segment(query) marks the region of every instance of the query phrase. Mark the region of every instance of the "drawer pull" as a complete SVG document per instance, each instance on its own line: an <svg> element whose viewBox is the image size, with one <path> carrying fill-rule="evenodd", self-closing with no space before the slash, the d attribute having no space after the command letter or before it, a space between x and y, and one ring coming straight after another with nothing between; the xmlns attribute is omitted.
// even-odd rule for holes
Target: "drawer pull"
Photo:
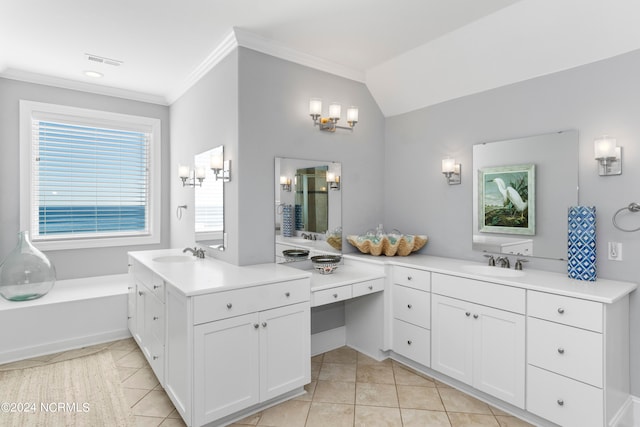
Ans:
<svg viewBox="0 0 640 427"><path fill-rule="evenodd" d="M468 318L471 314L470 312L466 312L465 314Z"/></svg>
<svg viewBox="0 0 640 427"><path fill-rule="evenodd" d="M138 291L139 296L143 296L144 294L144 292L140 291Z"/></svg>
<svg viewBox="0 0 640 427"><path fill-rule="evenodd" d="M410 281L413 279L412 276L407 276L407 280Z"/></svg>
<svg viewBox="0 0 640 427"><path fill-rule="evenodd" d="M133 288L130 286L126 289L130 290Z"/></svg>
<svg viewBox="0 0 640 427"><path fill-rule="evenodd" d="M232 307L232 303L227 303L226 305L227 309L231 309Z"/></svg>
<svg viewBox="0 0 640 427"><path fill-rule="evenodd" d="M561 347L557 349L557 352L560 354L564 354L565 351L564 348Z"/></svg>
<svg viewBox="0 0 640 427"><path fill-rule="evenodd" d="M258 329L259 328L259 324L257 323L256 323L253 325L255 329Z"/></svg>
<svg viewBox="0 0 640 427"><path fill-rule="evenodd" d="M557 309L557 312L560 314L564 314L565 310L565 309L561 307Z"/></svg>
<svg viewBox="0 0 640 427"><path fill-rule="evenodd" d="M262 322L262 327L266 327L267 326L267 322Z"/></svg>
<svg viewBox="0 0 640 427"><path fill-rule="evenodd" d="M564 404L564 403L563 399L559 399L558 398L557 403L559 406L563 406Z"/></svg>
<svg viewBox="0 0 640 427"><path fill-rule="evenodd" d="M368 288L369 290L373 290L373 286L371 285L369 285Z"/></svg>
<svg viewBox="0 0 640 427"><path fill-rule="evenodd" d="M333 295L334 298L337 298L338 296L337 292L336 294L335 292Z"/></svg>
<svg viewBox="0 0 640 427"><path fill-rule="evenodd" d="M161 287L162 286L157 285L153 285L153 289L157 289Z"/></svg>
<svg viewBox="0 0 640 427"><path fill-rule="evenodd" d="M132 319L133 317L132 316L128 316L127 319Z"/></svg>
<svg viewBox="0 0 640 427"><path fill-rule="evenodd" d="M413 308L412 307L412 304L408 304L407 307L409 309Z"/></svg>
<svg viewBox="0 0 640 427"><path fill-rule="evenodd" d="M474 319L478 319L479 315L478 317L478 314L475 314L473 315Z"/></svg>
<svg viewBox="0 0 640 427"><path fill-rule="evenodd" d="M153 361L154 360L156 360L160 357L158 356L154 356L156 355L152 356Z"/></svg>
<svg viewBox="0 0 640 427"><path fill-rule="evenodd" d="M408 345L411 345L412 343L411 339L410 341L409 339L407 342Z"/></svg>
<svg viewBox="0 0 640 427"><path fill-rule="evenodd" d="M153 316L153 319L154 321L159 319L159 317L157 316Z"/></svg>
<svg viewBox="0 0 640 427"><path fill-rule="evenodd" d="M286 292L285 295L287 298L290 297L290 292Z"/></svg>

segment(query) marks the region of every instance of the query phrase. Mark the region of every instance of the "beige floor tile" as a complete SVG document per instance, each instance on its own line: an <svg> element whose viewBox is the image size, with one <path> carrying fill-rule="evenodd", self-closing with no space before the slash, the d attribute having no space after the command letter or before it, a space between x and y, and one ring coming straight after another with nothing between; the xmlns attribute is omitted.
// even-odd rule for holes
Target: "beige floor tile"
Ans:
<svg viewBox="0 0 640 427"><path fill-rule="evenodd" d="M135 350L121 358L115 361L116 366L121 367L142 368L140 367L148 366L147 362L142 352L138 350Z"/></svg>
<svg viewBox="0 0 640 427"><path fill-rule="evenodd" d="M325 427L329 426L334 427L353 427L355 410L354 405L348 405L331 403L313 402L312 401L308 417L305 427Z"/></svg>
<svg viewBox="0 0 640 427"><path fill-rule="evenodd" d="M149 390L140 389L126 388L122 388L123 393L126 401L130 408L136 405L145 395L149 393Z"/></svg>
<svg viewBox="0 0 640 427"><path fill-rule="evenodd" d="M345 363L349 364L357 362L358 356L357 351L354 350L348 347L342 347L337 349L330 351L324 354L323 363Z"/></svg>
<svg viewBox="0 0 640 427"><path fill-rule="evenodd" d="M165 419L160 417L156 417L138 416L136 414L135 419L135 426L138 427L156 427L160 425L164 420Z"/></svg>
<svg viewBox="0 0 640 427"><path fill-rule="evenodd" d="M311 362L311 379L313 380L317 380L322 366L322 363Z"/></svg>
<svg viewBox="0 0 640 427"><path fill-rule="evenodd" d="M495 417L497 420L500 427L534 427L533 425L527 422L516 417L511 416L507 415L496 415Z"/></svg>
<svg viewBox="0 0 640 427"><path fill-rule="evenodd" d="M432 387L409 386L398 385L397 390L400 408L420 409L436 411L444 411L445 409L443 405L437 389Z"/></svg>
<svg viewBox="0 0 640 427"><path fill-rule="evenodd" d="M453 388L441 388L443 389L438 389L443 403L447 412L458 412L480 414L487 414L493 416L493 414L487 404Z"/></svg>
<svg viewBox="0 0 640 427"><path fill-rule="evenodd" d="M318 381L314 393L313 401L318 402L345 404L355 404L355 398L356 382Z"/></svg>
<svg viewBox="0 0 640 427"><path fill-rule="evenodd" d="M312 356L311 361L313 363L323 363L324 353L314 356Z"/></svg>
<svg viewBox="0 0 640 427"><path fill-rule="evenodd" d="M389 407L398 407L398 401L396 389L395 385L385 384L363 383L356 383L356 405L363 405Z"/></svg>
<svg viewBox="0 0 640 427"><path fill-rule="evenodd" d="M448 414L452 427L500 427L496 419L493 415L463 413L449 412Z"/></svg>
<svg viewBox="0 0 640 427"><path fill-rule="evenodd" d="M317 383L316 381L312 381L312 382L304 386L305 392L306 393L302 395L295 398L295 400L308 401L312 401Z"/></svg>
<svg viewBox="0 0 640 427"><path fill-rule="evenodd" d="M262 415L262 411L258 413L254 414L247 417L236 422L237 423L232 424L232 426L240 425L244 426L249 425L254 426L258 424Z"/></svg>
<svg viewBox="0 0 640 427"><path fill-rule="evenodd" d="M124 339L116 341L109 343L107 343L110 350L125 350L130 351L138 348L136 341L132 337L130 338Z"/></svg>
<svg viewBox="0 0 640 427"><path fill-rule="evenodd" d="M293 400L289 400L276 406L269 408L264 411L258 424L259 426L282 427L304 427L308 414L311 402L306 402Z"/></svg>
<svg viewBox="0 0 640 427"><path fill-rule="evenodd" d="M96 353L104 349L108 349L108 345L103 343L104 344L99 344L85 347L77 349L66 351L59 354L53 358L48 361L51 362L56 362L69 360L88 355Z"/></svg>
<svg viewBox="0 0 640 427"><path fill-rule="evenodd" d="M169 414L168 418L180 418L181 420L181 417L177 410L173 409L175 410L170 414Z"/></svg>
<svg viewBox="0 0 640 427"><path fill-rule="evenodd" d="M182 419L168 418L166 418L160 425L160 427L186 427L186 425Z"/></svg>
<svg viewBox="0 0 640 427"><path fill-rule="evenodd" d="M357 353L357 361L358 365L372 365L370 364L379 365L392 366L392 361L391 359L387 359L380 361L374 359L368 356L361 353Z"/></svg>
<svg viewBox="0 0 640 427"><path fill-rule="evenodd" d="M120 359L130 353L131 353L132 350L120 350L108 348L111 354L114 361L114 362Z"/></svg>
<svg viewBox="0 0 640 427"><path fill-rule="evenodd" d="M395 384L394 373L391 365L375 364L362 364L358 363L356 374L356 382L375 383Z"/></svg>
<svg viewBox="0 0 640 427"><path fill-rule="evenodd" d="M402 427L402 422L399 408L392 408L369 406L363 406L357 405L355 408L355 416L354 427Z"/></svg>
<svg viewBox="0 0 640 427"><path fill-rule="evenodd" d="M132 409L133 414L136 415L151 417L166 417L175 409L165 392L152 390L139 401Z"/></svg>
<svg viewBox="0 0 640 427"><path fill-rule="evenodd" d="M152 370L152 369L148 367L144 367L135 372L135 373L122 382L122 386L126 388L135 388L139 389L152 390L158 386L159 382Z"/></svg>
<svg viewBox="0 0 640 427"><path fill-rule="evenodd" d="M134 374L140 369L143 369L141 368L132 368L120 367L116 367L121 382L125 380Z"/></svg>
<svg viewBox="0 0 640 427"><path fill-rule="evenodd" d="M494 415L511 416L511 414L505 412L495 407L491 406L489 407Z"/></svg>
<svg viewBox="0 0 640 427"><path fill-rule="evenodd" d="M323 362L320 372L318 376L318 380L332 381L355 382L356 380L356 364L335 363L331 363Z"/></svg>
<svg viewBox="0 0 640 427"><path fill-rule="evenodd" d="M414 409L406 409L402 408L401 412L403 427L450 427L449 419L446 412Z"/></svg>
<svg viewBox="0 0 640 427"><path fill-rule="evenodd" d="M427 378L402 367L395 365L394 368L395 383L401 385L421 386L428 387L436 387L434 380Z"/></svg>

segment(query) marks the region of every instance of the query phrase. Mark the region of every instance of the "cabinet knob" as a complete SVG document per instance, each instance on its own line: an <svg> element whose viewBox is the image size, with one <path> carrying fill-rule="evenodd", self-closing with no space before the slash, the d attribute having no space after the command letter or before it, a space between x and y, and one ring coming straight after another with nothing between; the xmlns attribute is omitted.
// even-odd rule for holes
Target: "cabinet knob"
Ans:
<svg viewBox="0 0 640 427"><path fill-rule="evenodd" d="M126 289L130 290L133 288L130 286Z"/></svg>
<svg viewBox="0 0 640 427"><path fill-rule="evenodd" d="M262 327L266 327L267 326L267 322L262 322Z"/></svg>
<svg viewBox="0 0 640 427"><path fill-rule="evenodd" d="M337 292L336 294L335 292L333 295L334 298L337 298L338 296Z"/></svg>
<svg viewBox="0 0 640 427"><path fill-rule="evenodd" d="M468 318L471 314L470 312L465 312L465 314Z"/></svg>
<svg viewBox="0 0 640 427"><path fill-rule="evenodd" d="M132 319L133 317L132 316L128 316L127 319Z"/></svg>
<svg viewBox="0 0 640 427"><path fill-rule="evenodd" d="M253 325L255 329L258 329L259 328L259 324L257 323L256 323Z"/></svg>
<svg viewBox="0 0 640 427"><path fill-rule="evenodd" d="M560 314L564 314L565 310L565 309L561 307L557 309L557 312Z"/></svg>
<svg viewBox="0 0 640 427"><path fill-rule="evenodd" d="M563 399L559 399L558 398L557 403L559 406L563 406L564 404L564 403Z"/></svg>
<svg viewBox="0 0 640 427"><path fill-rule="evenodd" d="M154 356L156 355L152 356L153 361L154 360L156 360L160 357L158 356Z"/></svg>
<svg viewBox="0 0 640 427"><path fill-rule="evenodd" d="M409 339L407 342L408 345L411 345L412 343L411 339L410 341Z"/></svg>
<svg viewBox="0 0 640 427"><path fill-rule="evenodd" d="M410 281L413 279L412 276L407 276L407 280Z"/></svg>
<svg viewBox="0 0 640 427"><path fill-rule="evenodd" d="M154 321L159 319L159 317L158 316L154 316L153 319Z"/></svg>
<svg viewBox="0 0 640 427"><path fill-rule="evenodd" d="M557 349L557 352L560 354L564 354L565 351L564 348L561 347Z"/></svg>
<svg viewBox="0 0 640 427"><path fill-rule="evenodd" d="M153 289L157 289L161 287L162 286L157 285L153 285Z"/></svg>
<svg viewBox="0 0 640 427"><path fill-rule="evenodd" d="M286 292L285 295L287 298L290 297L290 292Z"/></svg>
<svg viewBox="0 0 640 427"><path fill-rule="evenodd" d="M409 309L413 308L412 307L412 304L408 304L407 307Z"/></svg>
<svg viewBox="0 0 640 427"><path fill-rule="evenodd" d="M478 319L479 315L478 317L478 314L474 314L473 317L474 319Z"/></svg>
<svg viewBox="0 0 640 427"><path fill-rule="evenodd" d="M226 305L227 309L231 309L232 307L232 303L227 303Z"/></svg>
<svg viewBox="0 0 640 427"><path fill-rule="evenodd" d="M141 296L145 295L144 294L144 292L140 291L138 291L138 295Z"/></svg>
<svg viewBox="0 0 640 427"><path fill-rule="evenodd" d="M370 284L368 287L369 290L372 290L373 288L372 284L371 286Z"/></svg>

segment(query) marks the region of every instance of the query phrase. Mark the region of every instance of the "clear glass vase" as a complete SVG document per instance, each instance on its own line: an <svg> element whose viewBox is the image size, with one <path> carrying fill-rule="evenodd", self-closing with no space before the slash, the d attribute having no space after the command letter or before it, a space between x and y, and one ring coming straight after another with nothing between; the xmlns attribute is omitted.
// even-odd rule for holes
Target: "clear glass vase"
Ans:
<svg viewBox="0 0 640 427"><path fill-rule="evenodd" d="M48 258L40 251L31 244L27 231L21 231L19 235L18 245L12 250L0 265L0 295L4 298L11 301L27 301L42 297L50 291L55 282L55 268Z"/></svg>

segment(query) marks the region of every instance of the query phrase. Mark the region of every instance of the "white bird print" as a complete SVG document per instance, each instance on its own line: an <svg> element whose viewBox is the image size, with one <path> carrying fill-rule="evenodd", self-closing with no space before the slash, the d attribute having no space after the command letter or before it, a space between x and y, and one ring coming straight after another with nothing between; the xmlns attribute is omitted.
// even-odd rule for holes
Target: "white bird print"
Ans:
<svg viewBox="0 0 640 427"><path fill-rule="evenodd" d="M503 180L499 178L496 178L492 181L496 183L497 187L503 198L503 204L507 204L506 203L508 199L506 186Z"/></svg>
<svg viewBox="0 0 640 427"><path fill-rule="evenodd" d="M511 186L507 187L504 182L501 178L496 178L492 181L495 182L503 198L503 202L505 205L508 199L517 211L521 214L522 219L524 215L524 210L526 209L528 202L523 201L519 193Z"/></svg>

